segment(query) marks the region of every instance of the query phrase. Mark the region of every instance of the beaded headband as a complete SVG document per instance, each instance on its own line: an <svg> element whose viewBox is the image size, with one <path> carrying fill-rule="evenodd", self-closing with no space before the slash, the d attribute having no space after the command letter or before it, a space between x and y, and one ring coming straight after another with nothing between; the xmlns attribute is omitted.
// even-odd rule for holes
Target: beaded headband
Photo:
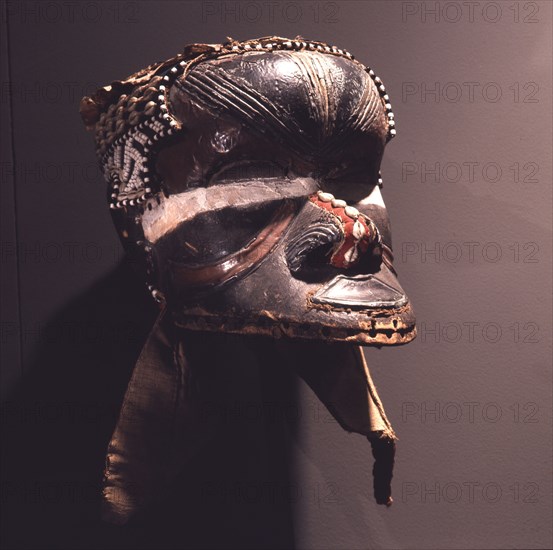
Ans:
<svg viewBox="0 0 553 550"><path fill-rule="evenodd" d="M375 84L385 108L388 126L388 141L396 135L394 115L384 84L372 69L361 64L348 51L316 41L306 42L300 36L293 40L271 36L239 42L229 38L225 44L194 44L186 46L182 53L166 61L154 64L132 75L123 81L117 81L97 91L93 96L82 98L80 109L81 115L88 129L94 129L98 155L110 190L110 208L117 209L141 205L161 192L161 185L155 175L155 158L161 142L181 130L181 123L172 116L168 107L167 100L169 90L177 78L184 76L198 63L228 55L242 54L251 52L298 51L315 51L326 54L343 57L360 65L369 75ZM380 177L378 183L383 184Z"/></svg>

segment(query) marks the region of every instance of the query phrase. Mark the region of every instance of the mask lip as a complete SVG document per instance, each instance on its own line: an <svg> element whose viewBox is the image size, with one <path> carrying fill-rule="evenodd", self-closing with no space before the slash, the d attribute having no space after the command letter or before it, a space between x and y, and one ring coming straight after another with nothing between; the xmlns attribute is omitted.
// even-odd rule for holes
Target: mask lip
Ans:
<svg viewBox="0 0 553 550"><path fill-rule="evenodd" d="M346 342L366 346L393 346L406 344L416 338L417 330L414 320L400 319L403 314L412 315L411 303L407 303L400 312L396 311L393 316L378 316L365 322L361 321L358 326L342 327L329 325L322 319L317 322L303 322L299 320L281 319L274 316L271 312L263 310L256 315L245 318L240 318L227 314L221 313L207 314L200 308L195 308L187 312L173 311L173 321L178 328L195 331L222 332L247 335L256 337L285 338L304 340L331 342Z"/></svg>
<svg viewBox="0 0 553 550"><path fill-rule="evenodd" d="M402 307L406 305L408 301L407 295L399 290L386 283L374 274L363 274L351 276L341 274L322 287L309 298L311 302L318 305L361 310L371 308L389 308L394 309ZM330 298L329 293L342 283L349 282L366 282L375 281L378 286L382 287L397 297L395 299L383 300L369 300L351 299L339 297Z"/></svg>

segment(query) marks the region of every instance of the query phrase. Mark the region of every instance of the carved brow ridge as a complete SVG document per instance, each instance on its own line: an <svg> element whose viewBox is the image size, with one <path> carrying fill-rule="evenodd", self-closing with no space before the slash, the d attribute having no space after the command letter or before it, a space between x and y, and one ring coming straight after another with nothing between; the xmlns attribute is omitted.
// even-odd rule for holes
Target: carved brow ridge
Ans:
<svg viewBox="0 0 553 550"><path fill-rule="evenodd" d="M218 113L222 110L230 113L253 130L278 138L292 151L310 155L314 153L325 154L340 147L352 132L368 130L373 124L378 113L379 97L369 78L361 93L351 115L340 127L336 127L337 96L335 87L329 84L329 71L322 68L322 64L314 65L311 59L305 59L293 59L310 84L310 97L318 97L321 101L311 102L310 109L312 118L321 121L321 133L319 143L313 141L288 113L274 104L272 100L253 87L247 80L237 75L230 74L218 65L201 64L184 79L176 82L177 87L212 111ZM316 77L321 74L323 69L323 78Z"/></svg>

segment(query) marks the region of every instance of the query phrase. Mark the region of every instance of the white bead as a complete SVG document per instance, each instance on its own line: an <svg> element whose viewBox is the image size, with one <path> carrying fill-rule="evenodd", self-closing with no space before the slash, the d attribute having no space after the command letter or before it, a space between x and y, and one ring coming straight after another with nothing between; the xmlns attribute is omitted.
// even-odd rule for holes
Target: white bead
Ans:
<svg viewBox="0 0 553 550"><path fill-rule="evenodd" d="M324 191L319 191L318 193L318 197L321 201L322 202L330 202L334 200L334 196L332 194L323 192Z"/></svg>
<svg viewBox="0 0 553 550"><path fill-rule="evenodd" d="M346 215L352 218L357 219L357 218L359 215L359 211L354 207L350 206L346 206L344 210Z"/></svg>
<svg viewBox="0 0 553 550"><path fill-rule="evenodd" d="M344 201L339 199L333 199L331 202L332 206L335 208L345 208L347 205L348 204Z"/></svg>

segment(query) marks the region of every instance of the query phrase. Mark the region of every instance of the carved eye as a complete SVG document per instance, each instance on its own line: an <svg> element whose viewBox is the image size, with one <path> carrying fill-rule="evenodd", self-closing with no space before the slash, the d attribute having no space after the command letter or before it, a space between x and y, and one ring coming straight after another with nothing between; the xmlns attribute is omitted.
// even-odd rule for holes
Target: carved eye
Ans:
<svg viewBox="0 0 553 550"><path fill-rule="evenodd" d="M272 161L256 161L242 161L223 166L210 178L209 185L231 182L249 181L259 179L283 179L287 177L287 169Z"/></svg>
<svg viewBox="0 0 553 550"><path fill-rule="evenodd" d="M236 209L230 206L221 210L201 214L158 241L157 247L173 261L189 265L198 265L209 264L233 253L242 248L255 238L261 229L265 227L280 204L276 201L271 203L258 205L253 207Z"/></svg>

